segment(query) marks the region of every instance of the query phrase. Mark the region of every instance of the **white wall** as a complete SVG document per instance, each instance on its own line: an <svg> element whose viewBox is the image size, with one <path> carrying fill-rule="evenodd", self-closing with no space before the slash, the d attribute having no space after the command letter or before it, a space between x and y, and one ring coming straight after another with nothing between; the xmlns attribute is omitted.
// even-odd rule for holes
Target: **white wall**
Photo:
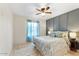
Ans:
<svg viewBox="0 0 79 59"><path fill-rule="evenodd" d="M41 17L39 21L40 21L40 36L45 36L46 34L46 19L45 21L44 17Z"/></svg>
<svg viewBox="0 0 79 59"><path fill-rule="evenodd" d="M14 42L14 46L20 44L25 43L26 42L25 35L26 34L25 31L25 24L26 26L25 22L27 18L22 16L14 16L13 26L14 24L13 28L13 32L14 32L13 36Z"/></svg>
<svg viewBox="0 0 79 59"><path fill-rule="evenodd" d="M15 15L14 17L13 26L14 24L13 28L14 32L13 30L14 35L13 33L14 41L14 46L19 45L17 44L22 44L26 42L26 38L25 35L27 35L27 31L26 33L27 29L27 22L28 18L23 16L19 16ZM46 20L42 19L38 20L40 21L40 35L42 36L46 35ZM33 18L32 20L34 20Z"/></svg>
<svg viewBox="0 0 79 59"><path fill-rule="evenodd" d="M5 5L7 4L0 4L0 55L9 55L12 49L12 46L13 42L12 44L13 36L12 38L13 34L13 32L12 25L13 27L12 22L12 14L8 8L9 7Z"/></svg>

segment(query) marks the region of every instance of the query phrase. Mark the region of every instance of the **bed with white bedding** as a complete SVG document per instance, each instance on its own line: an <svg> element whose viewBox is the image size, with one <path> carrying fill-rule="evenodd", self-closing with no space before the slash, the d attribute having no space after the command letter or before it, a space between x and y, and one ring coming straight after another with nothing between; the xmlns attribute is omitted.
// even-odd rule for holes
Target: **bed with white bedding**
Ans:
<svg viewBox="0 0 79 59"><path fill-rule="evenodd" d="M47 56L54 56L61 55L59 56L66 55L69 49L67 38L61 38L48 36L41 36L39 37L34 37L33 39L33 43L34 43L36 48L39 50L42 55Z"/></svg>

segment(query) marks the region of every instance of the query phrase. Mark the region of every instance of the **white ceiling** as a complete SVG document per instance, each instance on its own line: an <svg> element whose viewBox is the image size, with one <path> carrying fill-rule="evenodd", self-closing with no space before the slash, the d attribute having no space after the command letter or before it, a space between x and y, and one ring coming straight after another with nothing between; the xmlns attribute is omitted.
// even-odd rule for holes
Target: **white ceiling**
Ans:
<svg viewBox="0 0 79 59"><path fill-rule="evenodd" d="M23 16L29 17L27 18L32 19L30 18L34 19L32 18L37 19L41 19L39 18L43 16L39 15L35 15L37 12L35 9L45 5L45 3L43 4L44 3L40 4L42 3L11 3L13 4L8 4L10 8L13 13L13 14ZM57 16L58 15L68 12L77 8L79 8L79 4L75 3L51 3L47 5L51 6L52 15L48 15L44 16L45 18L46 19Z"/></svg>

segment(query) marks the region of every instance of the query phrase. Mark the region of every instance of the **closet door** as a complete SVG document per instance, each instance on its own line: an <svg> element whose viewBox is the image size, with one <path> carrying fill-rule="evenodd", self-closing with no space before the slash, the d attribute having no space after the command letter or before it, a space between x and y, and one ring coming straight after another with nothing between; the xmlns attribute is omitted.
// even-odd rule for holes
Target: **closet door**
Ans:
<svg viewBox="0 0 79 59"><path fill-rule="evenodd" d="M59 16L58 16L54 18L53 21L53 30L55 31L59 31Z"/></svg>
<svg viewBox="0 0 79 59"><path fill-rule="evenodd" d="M79 9L76 10L69 13L68 14L68 30L73 31L79 31Z"/></svg>
<svg viewBox="0 0 79 59"><path fill-rule="evenodd" d="M59 27L60 31L67 31L67 22L68 24L67 20L68 21L67 17L68 19L67 14L62 14L64 15L60 15L59 18L60 19L59 23Z"/></svg>

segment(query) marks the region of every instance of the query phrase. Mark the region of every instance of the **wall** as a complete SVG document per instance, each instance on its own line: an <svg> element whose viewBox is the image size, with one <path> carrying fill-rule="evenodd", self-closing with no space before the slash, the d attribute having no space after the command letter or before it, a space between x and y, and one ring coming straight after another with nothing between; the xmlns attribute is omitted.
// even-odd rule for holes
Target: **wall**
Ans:
<svg viewBox="0 0 79 59"><path fill-rule="evenodd" d="M79 8L77 9L76 10L69 13L68 14L68 30L73 31L79 31Z"/></svg>
<svg viewBox="0 0 79 59"><path fill-rule="evenodd" d="M7 5L5 4L0 4L0 55L9 55L13 47L13 30L12 26L13 26L12 20L13 20L12 14Z"/></svg>
<svg viewBox="0 0 79 59"><path fill-rule="evenodd" d="M26 43L26 39L27 31L26 33L27 29L27 20L29 20L27 17L15 15L14 18L13 25L14 23L13 29L14 27L13 31L14 29L14 35L13 33L14 41L14 46L17 46L15 45ZM43 18L37 21L41 22L40 23L40 36L42 36L46 35L46 20L44 20Z"/></svg>
<svg viewBox="0 0 79 59"><path fill-rule="evenodd" d="M45 36L46 34L46 21L43 17L39 20L40 22L40 36Z"/></svg>
<svg viewBox="0 0 79 59"><path fill-rule="evenodd" d="M51 22L53 23L52 28L53 26L52 30L53 28L56 32L56 30L61 31L79 31L79 26L78 28L79 24L79 8L77 9L76 9L67 13L63 14L53 18L49 19L47 22L49 21L50 23L50 20L54 20ZM50 24L49 26L51 26ZM47 23L47 25L48 25L48 24Z"/></svg>
<svg viewBox="0 0 79 59"><path fill-rule="evenodd" d="M21 44L26 42L25 35L26 35L25 31L26 27L25 26L26 24L25 23L27 18L22 16L19 16L15 15L14 17L13 24L14 25L13 28L14 35L13 33L14 42L14 46L18 44Z"/></svg>

